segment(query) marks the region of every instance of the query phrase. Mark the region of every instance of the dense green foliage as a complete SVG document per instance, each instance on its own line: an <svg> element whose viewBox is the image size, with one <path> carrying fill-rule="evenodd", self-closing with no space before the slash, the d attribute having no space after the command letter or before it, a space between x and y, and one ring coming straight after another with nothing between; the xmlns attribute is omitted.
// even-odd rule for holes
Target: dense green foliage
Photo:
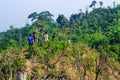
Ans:
<svg viewBox="0 0 120 80"><path fill-rule="evenodd" d="M120 5L115 6L117 7L112 8L110 7L106 8L102 8L103 3L101 1L100 4L100 8L95 8L95 6L96 2L93 1L89 7L93 7L93 10L89 12L87 10L85 13L81 11L80 13L72 14L68 20L63 14L59 15L55 22L53 19L53 14L52 14L48 11L44 11L40 13L34 12L27 17L32 20L32 25L27 24L22 28L18 29L18 28L11 27L11 29L5 32L1 32L0 35L0 63L1 67L0 68L0 72L3 73L5 80L8 80L11 66L12 68L13 73L18 70L25 70L26 68L25 63L25 59L29 57L31 56L29 55L37 56L39 59L41 63L41 68L43 68L43 70L47 63L47 65L52 69L50 72L51 74L55 75L59 73L54 68L54 64L58 63L56 62L51 65L48 63L54 59L56 60L57 55L63 55L64 52L68 53L67 56L69 56L69 53L75 58L79 59L83 61L82 65L84 66L88 66L88 69L91 65L92 66L90 70L92 70L93 64L92 62L95 61L95 58L91 57L84 58L80 57L87 51L91 53L93 52L90 51L94 49L93 53L97 53L96 54L96 56L100 56L100 60L102 60L101 58L108 57L114 61L116 62L120 62ZM27 40L28 38L28 34L35 32L37 37L37 42L35 42L33 47L32 50L28 48ZM49 42L47 46L46 43L45 45L43 36L46 31L48 32L49 38ZM40 66L35 66L34 71L34 76L38 76L39 72L38 73L39 67ZM67 40L69 40L70 38L72 46L67 44ZM68 48L72 49L72 51L70 52L66 52ZM5 60L5 56L9 57L10 60ZM71 62L70 62L68 58L67 60L68 63L75 64ZM87 67L83 67L84 71ZM104 76L106 75L102 75L102 71L100 76ZM26 58L22 56L25 54ZM3 68L6 66L7 70ZM88 45L88 46L86 49L86 45ZM89 51L88 47L91 49ZM103 77L106 79L108 78ZM82 50L81 51L81 52L78 51ZM54 39L53 37L54 34ZM77 62L76 65L78 64Z"/></svg>

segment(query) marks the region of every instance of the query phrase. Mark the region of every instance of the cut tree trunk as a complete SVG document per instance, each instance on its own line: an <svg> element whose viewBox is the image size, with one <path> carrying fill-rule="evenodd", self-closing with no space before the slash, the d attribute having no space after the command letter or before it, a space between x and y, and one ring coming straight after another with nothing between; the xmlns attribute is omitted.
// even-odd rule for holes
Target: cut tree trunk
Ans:
<svg viewBox="0 0 120 80"><path fill-rule="evenodd" d="M17 80L26 80L27 73L25 72L17 71Z"/></svg>

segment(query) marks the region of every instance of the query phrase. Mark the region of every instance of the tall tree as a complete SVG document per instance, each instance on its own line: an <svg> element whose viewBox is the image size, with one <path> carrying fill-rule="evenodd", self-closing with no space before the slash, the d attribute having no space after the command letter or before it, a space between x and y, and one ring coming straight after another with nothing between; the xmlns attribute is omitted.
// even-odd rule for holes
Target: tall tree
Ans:
<svg viewBox="0 0 120 80"><path fill-rule="evenodd" d="M116 6L116 2L114 0L113 5L114 10Z"/></svg>
<svg viewBox="0 0 120 80"><path fill-rule="evenodd" d="M80 13L76 14L72 14L70 17L70 25L75 25L73 26L78 25L81 23L79 22L82 22L84 15L84 14L81 10Z"/></svg>
<svg viewBox="0 0 120 80"><path fill-rule="evenodd" d="M101 1L99 3L101 8L103 6L103 2Z"/></svg>
<svg viewBox="0 0 120 80"><path fill-rule="evenodd" d="M97 2L94 0L93 0L89 7L93 7L94 10Z"/></svg>
<svg viewBox="0 0 120 80"><path fill-rule="evenodd" d="M54 14L52 14L48 11L44 11L40 13L39 12L37 20L41 20L45 21L50 22L54 21L53 17L52 19L53 15Z"/></svg>
<svg viewBox="0 0 120 80"><path fill-rule="evenodd" d="M35 12L31 13L28 17L28 20L30 18L32 22L37 19L38 15L37 12Z"/></svg>
<svg viewBox="0 0 120 80"><path fill-rule="evenodd" d="M58 16L57 21L60 25L61 28L64 29L64 27L68 26L68 20L65 16L61 14L61 15Z"/></svg>

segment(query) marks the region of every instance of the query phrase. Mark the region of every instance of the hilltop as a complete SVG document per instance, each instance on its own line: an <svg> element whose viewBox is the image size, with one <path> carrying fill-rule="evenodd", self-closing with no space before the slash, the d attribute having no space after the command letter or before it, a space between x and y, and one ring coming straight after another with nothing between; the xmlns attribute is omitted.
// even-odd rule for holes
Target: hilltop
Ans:
<svg viewBox="0 0 120 80"><path fill-rule="evenodd" d="M1 64L0 71L0 80L10 80L8 79L16 80L17 76L16 71L24 72L22 73L27 72L27 80L38 80L42 79L59 80L119 80L120 78L120 68L119 70L120 64L120 10L120 5L115 6L117 7L112 8L108 7L109 8L103 8L101 7L97 8L93 7L93 10L90 12L86 11L85 13L81 11L80 13L72 14L68 20L63 14L60 14L56 20L55 22L53 19L53 14L52 14L48 11L44 11L39 13L35 12L31 13L28 17L32 21L32 25L28 24L22 28L14 28L14 26L10 26L11 29L5 32L0 33L0 66ZM37 39L32 48L29 48L27 42L29 34L33 34L31 33L35 33ZM48 32L49 37L49 41L47 45L44 41L44 37L45 32ZM68 40L72 40L70 44L68 44ZM53 37L54 33L55 35L53 39Z"/></svg>

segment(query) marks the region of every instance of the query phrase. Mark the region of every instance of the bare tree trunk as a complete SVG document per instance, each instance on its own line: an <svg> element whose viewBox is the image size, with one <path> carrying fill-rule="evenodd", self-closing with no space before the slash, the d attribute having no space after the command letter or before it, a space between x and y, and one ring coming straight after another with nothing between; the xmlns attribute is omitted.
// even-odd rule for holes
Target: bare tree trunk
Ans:
<svg viewBox="0 0 120 80"><path fill-rule="evenodd" d="M86 68L87 68L85 64L83 64L84 73L83 76L83 80L86 80L86 70L87 72Z"/></svg>
<svg viewBox="0 0 120 80"><path fill-rule="evenodd" d="M95 80L98 80L98 78L100 70L99 66L96 66L96 75Z"/></svg>
<svg viewBox="0 0 120 80"><path fill-rule="evenodd" d="M10 76L9 80L12 80L12 68L10 68Z"/></svg>
<svg viewBox="0 0 120 80"><path fill-rule="evenodd" d="M105 60L104 59L102 52L99 57L99 61L98 62L96 58L96 76L95 80L98 80L98 77L101 70L103 66L103 61L101 60Z"/></svg>
<svg viewBox="0 0 120 80"><path fill-rule="evenodd" d="M82 80L82 73L80 67L81 69L81 61L80 56L79 54L76 58L76 63L79 76L80 80Z"/></svg>
<svg viewBox="0 0 120 80"><path fill-rule="evenodd" d="M95 80L98 80L98 78L100 70L100 58L99 60L99 64L96 58L96 75Z"/></svg>

